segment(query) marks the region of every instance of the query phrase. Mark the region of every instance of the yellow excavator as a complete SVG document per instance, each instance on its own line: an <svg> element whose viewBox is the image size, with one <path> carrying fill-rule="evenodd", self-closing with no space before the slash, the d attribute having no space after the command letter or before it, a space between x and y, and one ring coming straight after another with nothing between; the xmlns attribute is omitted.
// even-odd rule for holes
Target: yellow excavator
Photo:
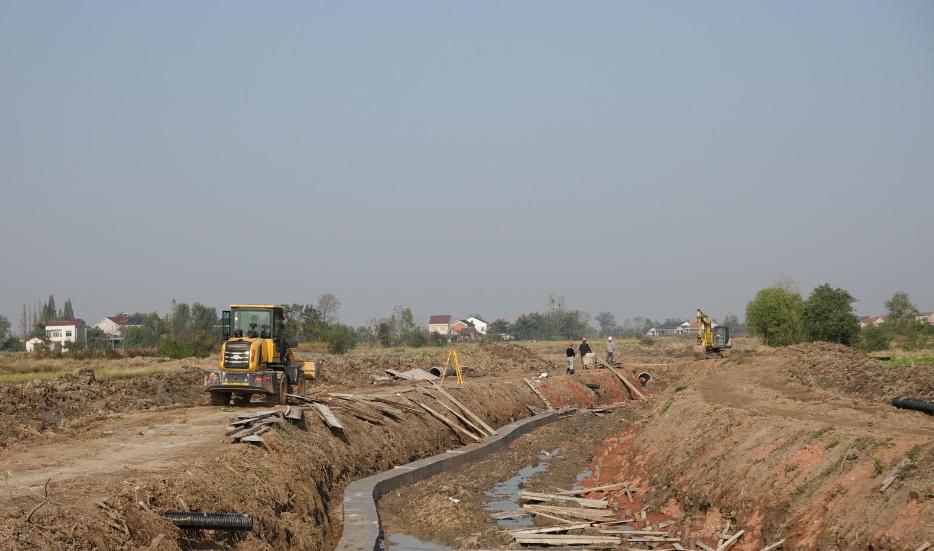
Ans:
<svg viewBox="0 0 934 551"><path fill-rule="evenodd" d="M694 347L694 355L696 360L701 360L715 356L724 357L728 355L732 345L729 328L728 326L715 325L709 317L699 308L696 310L697 328L697 343Z"/></svg>
<svg viewBox="0 0 934 551"><path fill-rule="evenodd" d="M204 370L204 390L209 393L212 405L227 405L233 398L235 405L247 405L254 394L266 395L266 401L273 404L286 404L289 393L302 395L305 391L306 378L313 379L317 377L317 367L314 362L295 361L292 349L297 346L297 341L286 339L285 320L282 307L266 304L234 304L222 314L223 343L220 348L218 369Z"/></svg>

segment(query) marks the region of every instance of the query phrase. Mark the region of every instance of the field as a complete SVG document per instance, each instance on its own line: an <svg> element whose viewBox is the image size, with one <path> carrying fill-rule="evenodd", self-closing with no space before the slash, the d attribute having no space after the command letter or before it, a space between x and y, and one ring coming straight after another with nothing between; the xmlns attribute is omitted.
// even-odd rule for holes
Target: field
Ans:
<svg viewBox="0 0 934 551"><path fill-rule="evenodd" d="M573 378L564 375L564 342L470 344L458 346L467 384L444 386L491 425L498 426L547 407L525 382L546 373L538 389L554 408L618 404L605 418L582 412L517 441L503 456L430 479L389 496L380 505L387 527L451 548L501 548L511 545L481 508L480 496L546 450L558 452L549 469L529 480L529 489L545 491L579 482L584 488L628 480L642 480L635 504L671 519L709 545L727 521L747 531L732 549L752 551L785 537L785 549L915 549L934 535L934 419L921 413L894 409L887 400L902 393L934 399L934 369L923 350L879 362L851 349L818 343L769 350L750 340L737 339L735 353L726 359L693 361L689 339L620 340L616 354L626 372L651 372L646 401L635 400L607 369L580 370ZM429 398L406 382L387 380L384 369L430 368L444 363L448 348L398 349L359 348L344 356L328 356L317 346L303 346L300 355L322 361L324 374L306 393L325 401L329 392L377 395L409 404L394 417L365 418L335 409L347 429L336 435L308 410L302 423L267 431L263 447L229 443L224 434L238 412L266 410L261 403L238 409L209 407L200 388L202 370L217 359L45 360L7 354L0 361L0 457L5 479L0 506L0 549L332 549L341 533L340 495L348 482L468 442L414 404ZM256 522L251 532L180 531L160 516L163 511L180 510L251 512ZM621 511L634 506L618 491L607 497ZM891 472L897 474L884 493L879 488ZM422 507L433 514L402 514Z"/></svg>

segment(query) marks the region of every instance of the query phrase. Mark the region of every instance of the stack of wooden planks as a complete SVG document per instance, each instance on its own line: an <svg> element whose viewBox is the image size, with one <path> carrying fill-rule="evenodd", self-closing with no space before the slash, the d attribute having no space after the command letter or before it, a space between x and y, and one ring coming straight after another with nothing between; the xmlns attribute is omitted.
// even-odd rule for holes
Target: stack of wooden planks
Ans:
<svg viewBox="0 0 934 551"><path fill-rule="evenodd" d="M300 422L302 418L302 408L290 407L283 410L272 410L250 413L242 413L238 415L237 419L231 422L225 435L233 443L249 443L263 446L264 440L261 435L269 431L275 426L284 426L287 421Z"/></svg>

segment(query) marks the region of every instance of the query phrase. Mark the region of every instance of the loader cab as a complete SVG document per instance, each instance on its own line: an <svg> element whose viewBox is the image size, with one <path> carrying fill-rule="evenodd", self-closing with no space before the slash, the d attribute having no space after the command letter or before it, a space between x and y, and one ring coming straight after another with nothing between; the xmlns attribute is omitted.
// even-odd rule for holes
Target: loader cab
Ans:
<svg viewBox="0 0 934 551"><path fill-rule="evenodd" d="M284 320L282 308L274 305L231 305L230 310L223 311L222 318L223 339L226 341L232 338L246 338L250 339L259 338L277 340L284 339Z"/></svg>

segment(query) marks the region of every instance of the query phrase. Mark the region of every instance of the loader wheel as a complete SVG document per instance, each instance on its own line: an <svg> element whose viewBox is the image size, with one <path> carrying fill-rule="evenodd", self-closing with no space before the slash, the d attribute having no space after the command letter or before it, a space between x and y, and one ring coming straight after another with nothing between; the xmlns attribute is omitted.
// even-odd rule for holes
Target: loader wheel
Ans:
<svg viewBox="0 0 934 551"><path fill-rule="evenodd" d="M299 381L295 387L294 393L301 396L304 396L306 389L306 382L304 377L300 377Z"/></svg>
<svg viewBox="0 0 934 551"><path fill-rule="evenodd" d="M288 388L287 378L283 375L280 379L277 391L273 394L268 395L269 402L274 405L281 404L287 404L288 396L287 398Z"/></svg>
<svg viewBox="0 0 934 551"><path fill-rule="evenodd" d="M226 406L230 402L231 396L231 392L210 392L210 401L211 405L216 406Z"/></svg>

